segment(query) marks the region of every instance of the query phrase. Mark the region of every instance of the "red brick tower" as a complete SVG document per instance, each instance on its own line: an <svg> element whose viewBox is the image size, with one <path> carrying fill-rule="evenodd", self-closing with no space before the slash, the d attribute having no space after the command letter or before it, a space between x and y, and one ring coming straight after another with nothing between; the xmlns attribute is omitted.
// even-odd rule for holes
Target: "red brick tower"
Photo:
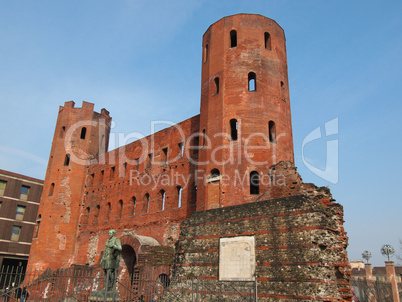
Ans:
<svg viewBox="0 0 402 302"><path fill-rule="evenodd" d="M269 167L283 160L294 162L290 106L288 84L287 63L284 31L276 22L260 15L240 14L226 17L211 25L203 37L202 83L200 119L200 131L205 134L200 140L197 193L197 211L255 201L257 196L263 192L275 179L276 175L268 175Z"/></svg>
<svg viewBox="0 0 402 302"><path fill-rule="evenodd" d="M74 108L74 102L71 101L60 107L47 170L42 196L38 213L37 230L33 240L28 264L30 268L50 268L54 269L71 265L75 254L75 247L82 195L86 181L87 167L90 163L104 158L103 154L107 151L110 129L110 123L111 119L107 110L103 109L100 114L93 111L94 105L83 101L82 108Z"/></svg>

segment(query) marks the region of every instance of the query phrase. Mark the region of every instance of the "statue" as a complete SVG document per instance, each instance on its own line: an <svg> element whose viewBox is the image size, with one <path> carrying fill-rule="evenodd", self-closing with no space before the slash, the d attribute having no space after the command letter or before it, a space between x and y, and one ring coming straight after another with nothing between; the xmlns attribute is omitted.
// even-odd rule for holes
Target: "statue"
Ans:
<svg viewBox="0 0 402 302"><path fill-rule="evenodd" d="M120 255L122 248L120 239L115 236L116 231L112 229L109 232L109 239L105 242L105 247L102 258L100 262L101 267L104 271L105 279L105 286L107 285L108 291L112 290L117 276L120 259Z"/></svg>
<svg viewBox="0 0 402 302"><path fill-rule="evenodd" d="M120 239L115 236L116 231L112 229L109 232L109 239L106 241L105 246L100 264L104 272L105 284L105 288L100 291L92 293L89 301L96 301L91 298L102 297L111 297L116 298L117 293L114 290L114 286L117 278L118 270L120 259L120 255L122 248Z"/></svg>

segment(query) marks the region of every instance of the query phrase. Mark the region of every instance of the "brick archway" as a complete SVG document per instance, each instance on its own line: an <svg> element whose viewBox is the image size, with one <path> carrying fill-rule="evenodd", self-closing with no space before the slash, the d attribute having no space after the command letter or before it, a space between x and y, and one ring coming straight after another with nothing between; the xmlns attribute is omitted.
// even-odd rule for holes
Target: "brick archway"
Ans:
<svg viewBox="0 0 402 302"><path fill-rule="evenodd" d="M150 247L156 246L154 247L160 246L159 242L152 237L136 235L124 235L120 237L122 248L120 263L121 266L126 268L128 274L133 282L134 275L141 273L140 269L136 266L144 251L143 252L144 247Z"/></svg>
<svg viewBox="0 0 402 302"><path fill-rule="evenodd" d="M134 251L136 256L137 256L137 260L140 254L142 254L142 247L145 246L160 246L159 242L155 239L151 237L147 236L135 235L124 235L120 237L120 238L122 246L126 245L131 246Z"/></svg>

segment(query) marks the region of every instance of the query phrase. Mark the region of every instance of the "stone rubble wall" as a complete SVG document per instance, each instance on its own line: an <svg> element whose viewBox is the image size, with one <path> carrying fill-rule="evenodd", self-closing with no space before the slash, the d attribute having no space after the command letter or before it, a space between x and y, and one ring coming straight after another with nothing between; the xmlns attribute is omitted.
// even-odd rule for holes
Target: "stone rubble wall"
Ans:
<svg viewBox="0 0 402 302"><path fill-rule="evenodd" d="M255 275L258 285L259 301L291 301L295 300L347 301L351 300L349 279L350 273L346 249L347 245L347 237L343 227L343 207L339 204L331 201L329 190L325 198L310 197L305 195L299 195L223 208L194 213L182 223L180 239L177 245L175 263L173 270L173 277L185 276L190 277L198 276L207 279L218 279L219 259L219 241L220 237L255 236L256 270Z"/></svg>

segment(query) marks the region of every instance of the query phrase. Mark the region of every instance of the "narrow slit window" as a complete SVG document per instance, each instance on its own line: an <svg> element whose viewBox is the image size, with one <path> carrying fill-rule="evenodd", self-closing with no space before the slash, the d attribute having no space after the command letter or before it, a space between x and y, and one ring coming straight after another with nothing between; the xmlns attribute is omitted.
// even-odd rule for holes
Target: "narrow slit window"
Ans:
<svg viewBox="0 0 402 302"><path fill-rule="evenodd" d="M51 183L49 190L49 196L53 196L54 189L55 185L54 183Z"/></svg>
<svg viewBox="0 0 402 302"><path fill-rule="evenodd" d="M275 122L271 121L269 121L269 141L273 143L277 142L276 141L276 127Z"/></svg>
<svg viewBox="0 0 402 302"><path fill-rule="evenodd" d="M184 152L184 143L182 142L178 144L179 148L180 159L182 156L183 158Z"/></svg>
<svg viewBox="0 0 402 302"><path fill-rule="evenodd" d="M284 102L286 100L285 97L285 85L283 81L281 81L280 84L281 88L280 86L281 92L281 98Z"/></svg>
<svg viewBox="0 0 402 302"><path fill-rule="evenodd" d="M146 165L146 169L150 169L152 165L152 161L153 155L151 152L150 154L148 154Z"/></svg>
<svg viewBox="0 0 402 302"><path fill-rule="evenodd" d="M251 91L256 91L256 74L254 72L250 72L248 75L248 90Z"/></svg>
<svg viewBox="0 0 402 302"><path fill-rule="evenodd" d="M231 140L236 141L238 137L238 124L236 119L232 119L230 120L231 136Z"/></svg>
<svg viewBox="0 0 402 302"><path fill-rule="evenodd" d="M181 186L177 186L178 198L178 208L181 208L182 204L182 188Z"/></svg>
<svg viewBox="0 0 402 302"><path fill-rule="evenodd" d="M217 77L214 79L215 85L215 94L219 94L219 77Z"/></svg>
<svg viewBox="0 0 402 302"><path fill-rule="evenodd" d="M231 48L236 47L237 47L237 32L236 30L232 30L230 33Z"/></svg>
<svg viewBox="0 0 402 302"><path fill-rule="evenodd" d="M94 214L94 223L98 223L100 211L100 207L98 204L96 207L96 210Z"/></svg>
<svg viewBox="0 0 402 302"><path fill-rule="evenodd" d="M165 207L166 196L166 192L162 189L161 191L160 189L160 210L163 211L164 211Z"/></svg>
<svg viewBox="0 0 402 302"><path fill-rule="evenodd" d="M267 32L265 32L264 37L265 45L265 49L270 50L272 50L271 45L271 35Z"/></svg>
<svg viewBox="0 0 402 302"><path fill-rule="evenodd" d="M86 127L84 127L81 129L81 133L80 138L84 140L86 136L86 131L87 131Z"/></svg>
<svg viewBox="0 0 402 302"><path fill-rule="evenodd" d="M144 214L148 214L149 210L150 202L150 195L147 193L146 193L143 200L144 201L143 210Z"/></svg>
<svg viewBox="0 0 402 302"><path fill-rule="evenodd" d="M64 164L64 166L69 166L70 162L70 154L66 154Z"/></svg>
<svg viewBox="0 0 402 302"><path fill-rule="evenodd" d="M131 204L132 210L130 211L133 217L135 215L136 205L136 198L133 196L131 200Z"/></svg>
<svg viewBox="0 0 402 302"><path fill-rule="evenodd" d="M110 217L111 210L111 206L110 202L107 203L106 214L106 219L104 220L109 221Z"/></svg>
<svg viewBox="0 0 402 302"><path fill-rule="evenodd" d="M204 63L206 63L208 59L209 51L209 46L207 43L204 50Z"/></svg>
<svg viewBox="0 0 402 302"><path fill-rule="evenodd" d="M202 147L204 147L206 142L206 131L204 128L202 131Z"/></svg>
<svg viewBox="0 0 402 302"><path fill-rule="evenodd" d="M250 194L253 195L258 195L259 193L259 173L256 171L252 171L250 174Z"/></svg>
<svg viewBox="0 0 402 302"><path fill-rule="evenodd" d="M62 138L64 137L66 127L64 126L61 127L61 128L59 137Z"/></svg>
<svg viewBox="0 0 402 302"><path fill-rule="evenodd" d="M168 160L168 148L164 148L163 150L162 148L163 153L163 157L162 162L163 165L167 164Z"/></svg>
<svg viewBox="0 0 402 302"><path fill-rule="evenodd" d="M100 178L99 182L102 183L104 179L104 170L101 170L100 177Z"/></svg>

